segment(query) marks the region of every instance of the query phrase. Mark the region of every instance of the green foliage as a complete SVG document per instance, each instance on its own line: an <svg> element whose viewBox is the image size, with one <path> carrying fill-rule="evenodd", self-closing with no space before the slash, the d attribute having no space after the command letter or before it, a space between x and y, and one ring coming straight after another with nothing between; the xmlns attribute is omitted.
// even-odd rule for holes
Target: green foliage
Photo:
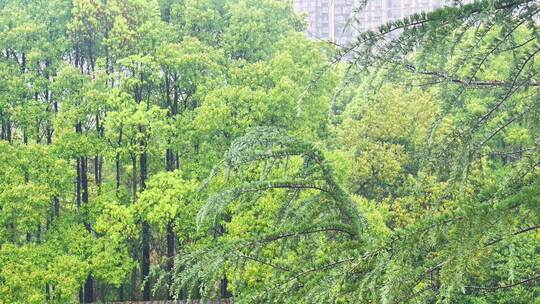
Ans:
<svg viewBox="0 0 540 304"><path fill-rule="evenodd" d="M145 218L149 223L157 226L162 231L165 229L167 224L173 222L178 223L179 237L186 238L192 237L195 232L195 215L199 207L198 201L196 196L197 182L193 180L183 180L181 172L178 171L155 174L149 181L146 189L141 195L137 203L134 207L139 216Z"/></svg>
<svg viewBox="0 0 540 304"><path fill-rule="evenodd" d="M537 303L540 296L539 280L540 156L538 152L540 129L538 96L539 6L535 1L482 0L463 5L458 0L431 13L416 14L362 34L344 49L305 38L302 19L293 12L291 2L278 0L6 0L0 4L0 303L64 303L187 298L231 298L237 303Z"/></svg>

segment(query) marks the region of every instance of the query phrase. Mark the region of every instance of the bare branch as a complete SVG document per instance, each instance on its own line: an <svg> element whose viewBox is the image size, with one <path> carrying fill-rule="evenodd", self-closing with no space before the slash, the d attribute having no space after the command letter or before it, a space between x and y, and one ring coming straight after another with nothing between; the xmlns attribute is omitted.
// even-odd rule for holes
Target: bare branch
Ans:
<svg viewBox="0 0 540 304"><path fill-rule="evenodd" d="M479 286L466 286L463 288L470 289L484 291L488 292L492 292L496 291L500 289L507 289L520 285L529 283L534 281L540 279L540 274L538 274L534 276L520 281L512 284L505 285L491 286L487 287Z"/></svg>

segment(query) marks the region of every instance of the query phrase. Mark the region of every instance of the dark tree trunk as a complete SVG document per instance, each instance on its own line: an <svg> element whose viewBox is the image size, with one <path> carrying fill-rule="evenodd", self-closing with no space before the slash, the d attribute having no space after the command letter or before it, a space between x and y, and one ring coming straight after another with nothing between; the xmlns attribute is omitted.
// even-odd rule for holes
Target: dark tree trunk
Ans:
<svg viewBox="0 0 540 304"><path fill-rule="evenodd" d="M77 206L79 207L83 204L88 204L89 200L88 185L88 158L85 156L79 156L77 159ZM94 283L90 273L88 276L84 284L83 289L83 303L90 303L94 302L94 292L93 287ZM76 133L82 133L82 126L80 122L76 125ZM87 230L91 231L90 225L85 219L84 224Z"/></svg>
<svg viewBox="0 0 540 304"><path fill-rule="evenodd" d="M41 122L37 117L36 120L36 143L41 143L41 137L40 132ZM37 92L34 94L34 98L36 102L37 104L39 100L39 94Z"/></svg>
<svg viewBox="0 0 540 304"><path fill-rule="evenodd" d="M173 150L171 148L167 148L166 153L166 170L170 172L175 170L175 159Z"/></svg>
<svg viewBox="0 0 540 304"><path fill-rule="evenodd" d="M135 270L132 270L131 276L131 280L130 297L131 301L136 301L137 299L137 274Z"/></svg>
<svg viewBox="0 0 540 304"><path fill-rule="evenodd" d="M41 232L42 228L41 224L38 224L37 230L36 233L36 241L38 244L41 243Z"/></svg>
<svg viewBox="0 0 540 304"><path fill-rule="evenodd" d="M6 125L6 136L7 140L11 145L12 141L12 127L10 119L8 117Z"/></svg>
<svg viewBox="0 0 540 304"><path fill-rule="evenodd" d="M168 283L169 291L168 289L167 300L173 300L174 293L171 288L172 288L173 278L173 273L175 254L175 238L176 238L173 227L173 221L167 223L166 242L167 240L167 265ZM166 170L170 172L175 171L175 155L172 149L168 148L166 152Z"/></svg>
<svg viewBox="0 0 540 304"><path fill-rule="evenodd" d="M41 138L42 138L40 133L41 123L37 118L36 121L36 143L40 144L41 142Z"/></svg>
<svg viewBox="0 0 540 304"><path fill-rule="evenodd" d="M57 107L55 102L52 106L50 103L52 97L51 93L47 87L46 91L47 109L47 111L51 111L51 109L56 117L57 111ZM52 219L57 218L59 215L59 211L60 207L59 202L59 198L56 196L53 197L52 215ZM46 132L47 138L47 145L51 145L52 143L52 139L53 129L52 122L49 121L47 124L47 128ZM48 64L47 62L47 66L48 68ZM49 78L48 76L47 74L47 78ZM52 109L50 108L53 107Z"/></svg>
<svg viewBox="0 0 540 304"><path fill-rule="evenodd" d="M117 195L120 188L121 180L121 164L120 153L118 152L117 151L115 157L116 177L116 191ZM123 131L122 133L122 128L120 128L119 133L118 142L117 140L118 148L120 148L122 144L122 137Z"/></svg>
<svg viewBox="0 0 540 304"><path fill-rule="evenodd" d="M99 189L101 185L102 179L102 174L101 170L102 166L102 159L100 155L96 155L94 159L94 169L95 181L98 188ZM98 137L102 137L103 133L102 130L102 126L100 122L100 118L99 114L95 114L96 124L96 131L98 135Z"/></svg>
<svg viewBox="0 0 540 304"><path fill-rule="evenodd" d="M221 282L220 287L220 297L223 299L228 298L231 296L228 290L228 281L226 276L225 275Z"/></svg>
<svg viewBox="0 0 540 304"><path fill-rule="evenodd" d="M26 72L26 54L24 53L22 53L21 68L21 72L24 73Z"/></svg>
<svg viewBox="0 0 540 304"><path fill-rule="evenodd" d="M141 272L141 276L143 287L143 301L149 301L151 297L150 283L148 279L150 267L150 239L149 241L150 235L150 229L149 224L145 221L143 221L142 226L142 249Z"/></svg>
<svg viewBox="0 0 540 304"><path fill-rule="evenodd" d="M116 183L116 189L117 195L120 188L121 178L121 169L120 158L120 154L118 153L117 152L115 158L116 176L115 175Z"/></svg>
<svg viewBox="0 0 540 304"><path fill-rule="evenodd" d="M52 144L52 129L50 125L48 125L46 129L46 140L48 145Z"/></svg>
<svg viewBox="0 0 540 304"><path fill-rule="evenodd" d="M125 300L124 288L124 284L121 284L118 291L119 293L119 300L120 302L124 302Z"/></svg>
<svg viewBox="0 0 540 304"><path fill-rule="evenodd" d="M85 282L84 287L84 303L93 303L94 301L94 283L92 278L90 274L89 274Z"/></svg>
<svg viewBox="0 0 540 304"><path fill-rule="evenodd" d="M173 227L173 223L172 221L167 224L166 240L167 244L167 262L168 290L167 299L172 300L174 296L174 291L172 290L173 280L173 274L175 254L175 240L176 238ZM177 92L177 87L175 84L171 89L171 82L167 74L166 81L166 87L167 105L169 116L174 118L178 113L178 102L179 98ZM179 168L178 152L175 152L170 146L166 151L166 170L171 172ZM173 74L173 82L174 84L177 77Z"/></svg>
<svg viewBox="0 0 540 304"><path fill-rule="evenodd" d="M76 203L77 207L81 207L81 175L82 177L81 168L81 157L77 157L76 160ZM76 128L76 133L80 133L82 132L80 123L77 123Z"/></svg>
<svg viewBox="0 0 540 304"><path fill-rule="evenodd" d="M173 273L175 253L175 236L172 221L167 224L167 263L168 283L168 287L169 287L167 300L173 300L174 292L171 290L173 281Z"/></svg>
<svg viewBox="0 0 540 304"><path fill-rule="evenodd" d="M81 181L81 194L82 202L83 204L87 204L89 200L88 187L88 158L86 157L80 157L80 161Z"/></svg>
<svg viewBox="0 0 540 304"><path fill-rule="evenodd" d="M80 163L81 165L81 188L82 194L81 196L83 204L88 204L89 199L88 188L88 161L87 157L81 157ZM89 274L84 285L84 297L85 303L90 303L94 302L94 281L92 278L91 274ZM89 223L85 221L84 225L88 231L91 231L91 227Z"/></svg>
<svg viewBox="0 0 540 304"><path fill-rule="evenodd" d="M132 165L132 187L133 201L136 202L137 200L137 158L135 153L131 153Z"/></svg>
<svg viewBox="0 0 540 304"><path fill-rule="evenodd" d="M58 218L60 213L60 203L58 197L54 197L53 200L53 211L54 217Z"/></svg>
<svg viewBox="0 0 540 304"><path fill-rule="evenodd" d="M121 181L121 172L120 153L116 151L115 160L115 166L116 170L115 175L116 185L115 189L117 198L119 196L119 192ZM122 283L119 288L118 293L119 291L119 301L121 302L125 301L125 293L124 288L125 290L124 284ZM120 147L121 143L122 134L122 130L120 130L120 133L118 143L118 147Z"/></svg>
<svg viewBox="0 0 540 304"><path fill-rule="evenodd" d="M6 140L6 124L3 117L0 117L1 124L0 127L1 127L0 134L0 140ZM1 116L1 112L0 114Z"/></svg>
<svg viewBox="0 0 540 304"><path fill-rule="evenodd" d="M150 287L150 283L148 279L150 267L150 228L148 223L144 219L142 223L141 238L141 248L142 252L141 261L141 278L143 286L143 301L149 301L151 297ZM143 192L146 186L147 170L147 153L143 152L140 157L139 163L140 177L140 191Z"/></svg>
<svg viewBox="0 0 540 304"><path fill-rule="evenodd" d="M48 283L46 283L45 286L46 299L48 302L52 300L51 297L50 288L50 284Z"/></svg>
<svg viewBox="0 0 540 304"><path fill-rule="evenodd" d="M80 157L77 157L76 162L76 204L78 208L81 206L81 172Z"/></svg>
<svg viewBox="0 0 540 304"><path fill-rule="evenodd" d="M98 189L101 184L100 162L100 158L99 156L95 156L94 159L94 172L95 182L98 187Z"/></svg>

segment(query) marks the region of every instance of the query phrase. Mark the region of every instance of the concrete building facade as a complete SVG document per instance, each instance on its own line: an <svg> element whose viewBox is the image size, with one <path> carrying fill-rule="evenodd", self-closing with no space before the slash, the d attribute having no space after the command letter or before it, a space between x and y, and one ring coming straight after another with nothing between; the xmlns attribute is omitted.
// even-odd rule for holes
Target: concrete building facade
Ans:
<svg viewBox="0 0 540 304"><path fill-rule="evenodd" d="M356 21L351 18L354 11L359 7L359 0L293 0L293 4L296 11L305 14L307 19L308 24L307 35L315 39L319 39L331 41L340 44L346 43L354 38L358 32L375 29L385 23L406 17L415 13L431 11L449 3L449 0L367 0L367 5L361 10L355 13Z"/></svg>
<svg viewBox="0 0 540 304"><path fill-rule="evenodd" d="M293 0L294 9L299 13L305 13L308 25L307 31L307 35L312 38L332 41L337 42L353 38L354 32L351 27L346 26L350 19L353 10L355 6L355 0Z"/></svg>

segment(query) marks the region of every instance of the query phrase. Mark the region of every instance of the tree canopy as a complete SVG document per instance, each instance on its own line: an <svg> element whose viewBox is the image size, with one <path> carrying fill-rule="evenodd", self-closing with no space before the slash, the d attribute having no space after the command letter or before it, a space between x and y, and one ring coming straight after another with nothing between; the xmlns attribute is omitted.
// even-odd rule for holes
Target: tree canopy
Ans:
<svg viewBox="0 0 540 304"><path fill-rule="evenodd" d="M305 23L288 0L1 0L0 5L0 303L85 303L148 300L228 298L235 303L540 303L540 143L539 64L539 2L531 0L479 0L466 4L454 0L432 12L412 15L363 33L343 47L304 36Z"/></svg>

